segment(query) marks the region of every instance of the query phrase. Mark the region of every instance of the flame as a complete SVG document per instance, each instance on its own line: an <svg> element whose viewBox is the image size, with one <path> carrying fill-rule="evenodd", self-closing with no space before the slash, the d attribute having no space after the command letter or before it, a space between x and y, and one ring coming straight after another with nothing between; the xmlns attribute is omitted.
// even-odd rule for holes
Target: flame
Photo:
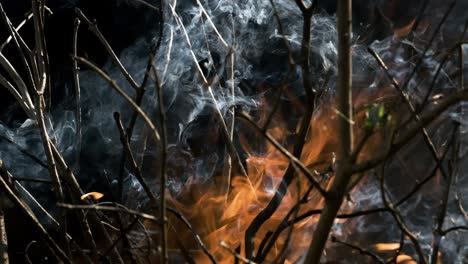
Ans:
<svg viewBox="0 0 468 264"><path fill-rule="evenodd" d="M376 251L394 251L399 249L400 248L400 244L398 243L378 243L373 246Z"/></svg>
<svg viewBox="0 0 468 264"><path fill-rule="evenodd" d="M414 18L410 23L405 26L404 26L400 28L395 28L394 31L394 37L397 39L401 39L406 37L411 31L413 27L416 20Z"/></svg>
<svg viewBox="0 0 468 264"><path fill-rule="evenodd" d="M399 255L396 260L396 263L401 264L417 264L417 263L411 256L405 255Z"/></svg>
<svg viewBox="0 0 468 264"><path fill-rule="evenodd" d="M219 263L233 263L234 259L233 252L225 248L227 246L232 250L239 250L240 256L245 256L243 243L246 229L262 209L266 207L273 196L289 164L289 160L277 149L272 144L265 144L263 151L254 150L251 143L252 135L240 132L239 137L240 143L249 156L246 161L248 174L248 179L240 174L232 177L229 195L219 191L227 189L220 185L226 182L221 175L216 176L213 181L203 183L192 180L187 183L181 193L176 197L169 196L168 203L182 213L188 220L204 242L211 253ZM334 107L328 105L317 109L310 124L310 129L305 142L301 160L310 170L325 171L330 165L334 157L334 152L337 145L336 139L337 129L337 114L333 111ZM282 254L287 253L286 263L297 263L310 244L315 224L318 219L316 215L305 219L295 224L290 237L293 247L285 247L289 228L283 231L266 257L266 263L272 262ZM299 198L305 195L310 183L302 174L289 187L280 206L270 219L266 221L257 233L255 240L256 250L268 232L275 230L294 205L298 203ZM190 232L180 231L187 230L176 218L170 218L169 222L177 231L175 235L191 250L198 250L192 254L197 263L210 263L208 257L202 253ZM283 120L276 115L267 132L290 151L292 151L292 144L288 145L287 138L298 132L286 129L287 120ZM298 214L323 207L323 200L319 194L312 191L309 195L309 203L302 204ZM369 98L362 98L363 94L355 97L355 104L369 103ZM359 110L355 120L361 120L365 116ZM174 249L180 247L173 241L169 241ZM261 114L259 123L263 123L266 115ZM157 225L150 227L157 230ZM304 106L298 105L299 110ZM365 152L370 152L365 147Z"/></svg>

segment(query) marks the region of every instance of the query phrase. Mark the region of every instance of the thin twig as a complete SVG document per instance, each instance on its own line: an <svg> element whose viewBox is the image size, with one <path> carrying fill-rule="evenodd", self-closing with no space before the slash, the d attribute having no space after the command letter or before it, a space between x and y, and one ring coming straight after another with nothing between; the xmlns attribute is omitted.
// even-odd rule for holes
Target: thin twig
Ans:
<svg viewBox="0 0 468 264"><path fill-rule="evenodd" d="M385 164L382 164L380 172L380 190L383 202L386 208L389 210L398 226L399 226L400 230L405 233L405 235L409 237L412 242L419 257L419 263L426 264L427 262L425 255L415 234L411 232L404 222L400 213L399 212L387 197L385 193L386 192L385 187L385 173L384 168Z"/></svg>
<svg viewBox="0 0 468 264"><path fill-rule="evenodd" d="M45 101L44 97L37 93L36 97L36 115L39 128L43 145L44 151L46 155L48 163L48 168L51 179L53 183L55 195L58 202L64 202L65 200L64 194L55 159L53 155L47 128L46 127L44 113L45 105ZM61 243L64 243L65 249L69 256L68 239L66 236L67 230L67 223L65 214L61 214L61 216L59 219L60 226L62 230L61 235L62 235L62 239Z"/></svg>
<svg viewBox="0 0 468 264"><path fill-rule="evenodd" d="M35 108L26 85L24 81L20 75L7 58L0 52L0 63L16 85L17 89L12 85L8 82L6 78L2 76L1 80L1 84L7 88L15 97L19 101L23 108L30 118L34 118L34 111L31 111Z"/></svg>
<svg viewBox="0 0 468 264"><path fill-rule="evenodd" d="M162 77L161 82L161 86L164 86L167 77L167 73L171 59L172 46L173 44L174 32L172 28L171 28L169 36L169 42L167 46L166 58L166 62L164 68Z"/></svg>
<svg viewBox="0 0 468 264"><path fill-rule="evenodd" d="M77 163L79 162L80 152L81 152L82 130L82 116L81 103L80 80L79 73L80 69L79 69L77 61L73 59L73 76L74 80L75 98L75 114L76 138L77 136L76 143L76 151ZM74 57L78 56L78 33L81 22L79 18L76 18L74 23L73 40L73 55Z"/></svg>
<svg viewBox="0 0 468 264"><path fill-rule="evenodd" d="M161 245L162 249L161 258L162 263L167 263L168 259L167 250L168 239L167 234L167 226L166 205L166 201L167 165L167 147L168 143L167 140L166 111L164 107L163 92L159 79L157 69L154 63L154 57L151 57L152 66L153 70L155 91L157 95L158 99L158 112L160 120L161 132L161 154L160 158L161 160L160 167L161 165L160 178L160 217L163 221L161 224Z"/></svg>
<svg viewBox="0 0 468 264"><path fill-rule="evenodd" d="M390 73L388 70L388 68L383 61L379 56L373 49L369 47L368 50L372 54L393 84L393 86L399 93L406 105L415 121L420 122L421 121L419 115L415 112L417 111L407 95L401 88L396 80ZM428 133L427 129L423 125L420 130L423 136L423 138L433 158L436 162L444 178L448 178L449 177L443 165L431 138Z"/></svg>
<svg viewBox="0 0 468 264"><path fill-rule="evenodd" d="M199 7L202 12L206 17L209 23L224 46L227 47L229 46L220 33L217 28L214 24L209 15L201 3L200 0L196 0L197 3Z"/></svg>
<svg viewBox="0 0 468 264"><path fill-rule="evenodd" d="M444 65L448 62L451 55L460 48L460 47L468 42L460 42L453 46L444 56L438 66L430 85L422 102L418 108L416 112L416 113L420 113L424 107L425 107L429 100L428 100L432 91L433 91L436 84L436 82L439 76L443 69ZM408 119L411 120L412 118Z"/></svg>
<svg viewBox="0 0 468 264"><path fill-rule="evenodd" d="M128 71L126 69L123 65L106 39L100 31L95 21L90 21L79 8L75 8L75 12L79 18L85 22L88 25L89 29L99 40L109 54L111 59L116 66L118 67L122 74L127 80L132 87L136 90L139 89L139 86Z"/></svg>
<svg viewBox="0 0 468 264"><path fill-rule="evenodd" d="M12 25L6 13L3 8L2 4L0 2L0 14L4 23L8 30L8 32L12 38L15 47L18 53L21 62L23 66L26 71L28 79L33 89L36 90L35 84L31 69L26 59L26 56L23 51L19 43L19 35L15 29ZM19 84L19 88L22 95L28 101L28 105L32 106L33 104L28 91L25 85L23 86L24 82L20 76ZM14 78L19 77L19 74L15 74Z"/></svg>
<svg viewBox="0 0 468 264"><path fill-rule="evenodd" d="M6 141L16 147L20 152L28 157L38 164L44 168L47 168L48 166L48 165L36 156L27 150L22 147L17 143L6 136L1 134L0 135L0 139L2 139Z"/></svg>
<svg viewBox="0 0 468 264"><path fill-rule="evenodd" d="M340 244L355 250L359 251L360 254L363 255L371 257L375 262L384 264L385 262L383 259L374 253L368 250L356 245L345 242L340 240L334 236L332 236L331 239L332 242Z"/></svg>
<svg viewBox="0 0 468 264"><path fill-rule="evenodd" d="M301 205L306 203L313 199L314 196L311 197L310 194L314 188L312 184L300 200L294 205L283 219L274 232L269 232L264 238L260 244L257 255L255 261L262 263L266 257L273 247L278 238L285 228L292 226L296 223L300 221L299 218L303 219L298 214ZM327 177L327 173L323 173L322 175L325 179ZM289 220L292 214L293 218Z"/></svg>
<svg viewBox="0 0 468 264"><path fill-rule="evenodd" d="M182 30L183 35L184 35L192 57L199 73L203 80L203 84L208 91L210 97L215 107L215 112L218 117L221 124L221 134L227 145L230 155L233 159L240 170L243 176L247 178L250 187L254 195L256 196L256 193L252 183L238 153L233 143L230 139L229 131L224 117L222 113L219 105L213 92L212 87L213 82L209 82L203 71L193 50L191 42L185 27L180 17L177 13L174 6L170 5L172 13L175 20Z"/></svg>
<svg viewBox="0 0 468 264"><path fill-rule="evenodd" d="M226 242L220 240L219 245L226 250L231 254L237 259L243 262L243 263L250 264L256 264L256 263L244 257L234 250L232 250Z"/></svg>
<svg viewBox="0 0 468 264"><path fill-rule="evenodd" d="M167 210L171 213L184 224L191 233L194 238L206 256L208 257L212 264L216 264L217 262L209 250L195 230L188 220L178 211L175 209L167 206Z"/></svg>
<svg viewBox="0 0 468 264"><path fill-rule="evenodd" d="M411 80L419 69L423 63L425 57L436 37L439 33L441 29L442 26L448 17L456 3L456 0L455 0L450 3L450 4L448 8L432 35L418 61L406 80L405 81L401 86L401 91L406 91L407 87Z"/></svg>
<svg viewBox="0 0 468 264"><path fill-rule="evenodd" d="M437 263L438 255L440 247L441 240L444 234L443 227L444 221L447 215L448 203L450 196L451 189L453 176L454 171L453 170L448 173L447 184L443 193L440 203L440 207L437 216L436 228L433 231L433 241L432 252L430 260L430 263Z"/></svg>
<svg viewBox="0 0 468 264"><path fill-rule="evenodd" d="M62 177L66 184L69 188L72 194L72 198L79 201L84 193L79 184L73 172L66 163L64 158L53 142L50 142L55 159L57 161ZM84 215L83 211L81 211L80 214L81 221L84 227L86 227L85 231L85 237L92 238L91 243L95 243L87 222L87 217L89 220L91 225L96 232L96 239L100 239L99 243L103 245L111 245L112 241L107 231L104 227L102 222L97 214L93 211L88 214ZM112 260L119 263L123 263L119 253L117 250L112 250ZM85 202L90 204L91 203L88 199Z"/></svg>
<svg viewBox="0 0 468 264"><path fill-rule="evenodd" d="M124 151L128 160L137 179L142 186L145 192L149 198L151 202L156 202L156 197L153 193L149 185L143 176L141 171L134 158L133 153L123 126L122 122L120 118L120 113L116 112L114 114L114 118L120 135L120 139L122 144L124 148Z"/></svg>
<svg viewBox="0 0 468 264"><path fill-rule="evenodd" d="M99 211L104 211L117 212L126 214L130 215L134 215L144 219L158 224L161 222L160 219L152 215L133 210L127 208L119 207L108 206L98 205L77 205L61 203L57 203L58 208L59 207L64 208L72 210L79 210L83 209Z"/></svg>
<svg viewBox="0 0 468 264"><path fill-rule="evenodd" d="M404 134L399 136L397 140L393 143L389 145L388 149L381 151L381 153L377 153L373 158L354 164L352 170L353 174L363 172L376 167L393 155L406 145L406 143L419 133L422 127L425 127L431 122L438 117L449 108L454 105L462 101L468 101L468 90L463 90L455 92L435 106L430 110L420 115L420 121L405 130Z"/></svg>
<svg viewBox="0 0 468 264"><path fill-rule="evenodd" d="M130 0L138 3L139 3L147 7L156 11L161 11L161 7L157 7L143 0ZM161 2L160 0L159 2Z"/></svg>
<svg viewBox="0 0 468 264"><path fill-rule="evenodd" d="M325 198L327 195L326 191L322 187L319 182L319 181L307 168L300 160L293 155L278 142L267 132L263 131L248 114L244 112L241 112L237 115L245 120L261 134L283 154L287 158L307 177L312 184L319 192Z"/></svg>
<svg viewBox="0 0 468 264"><path fill-rule="evenodd" d="M117 92L134 108L147 124L150 128L152 132L152 135L156 142L160 142L160 137L156 127L151 120L141 108L130 98L116 82L114 79L113 79L101 69L93 63L86 59L81 57L75 57L74 59L85 65L100 75L103 79L107 81L113 89Z"/></svg>
<svg viewBox="0 0 468 264"><path fill-rule="evenodd" d="M34 106L30 106L27 100L25 100L21 94L17 90L5 77L0 74L0 85L1 85L5 88L13 95L20 105L28 117L32 119L34 118L34 112L31 108ZM2 64L1 60L0 64Z"/></svg>
<svg viewBox="0 0 468 264"><path fill-rule="evenodd" d="M110 247L106 250L104 252L101 257L101 259L103 259L110 254L112 250L116 247L119 241L126 237L126 234L131 231L135 224L137 224L139 219L137 216L128 226L121 230L121 231L118 238L114 240L114 241Z"/></svg>
<svg viewBox="0 0 468 264"><path fill-rule="evenodd" d="M33 16L32 12L31 11L26 14L24 19L15 27L15 31L17 32L29 21L30 21ZM11 42L12 38L11 34L0 46L0 52L2 52L5 47Z"/></svg>
<svg viewBox="0 0 468 264"><path fill-rule="evenodd" d="M184 245L179 236L175 227L171 225L170 225L172 232L176 234L175 235L174 237L179 248L182 252L182 254L184 257L184 258L188 264L196 264L195 260L194 260L189 251Z"/></svg>
<svg viewBox="0 0 468 264"><path fill-rule="evenodd" d="M397 207L405 203L412 197L427 183L436 176L436 173L438 169L438 165L435 165L431 173L427 177L420 181L418 181L416 185L405 195L396 202L395 205ZM336 218L341 219L347 219L379 213L389 212L385 206L380 208L368 209L354 212L350 213L344 213L338 214ZM304 219L311 216L322 213L322 209L313 209L298 216L296 222ZM446 150L442 153L441 158L443 160L448 152L450 146L453 142L454 137L452 135L452 141L449 142Z"/></svg>
<svg viewBox="0 0 468 264"><path fill-rule="evenodd" d="M32 182L39 183L50 184L53 182L49 179L35 178L34 178L14 177L13 180L17 181Z"/></svg>
<svg viewBox="0 0 468 264"><path fill-rule="evenodd" d="M456 226L449 228L445 230L443 230L442 235L444 236L451 232L458 231L468 231L468 226Z"/></svg>
<svg viewBox="0 0 468 264"><path fill-rule="evenodd" d="M232 143L234 139L234 134L236 118L235 106L236 104L235 87L236 89L235 76L235 63L236 55L233 48L229 53L229 59L230 63L226 70L228 73L231 84L231 105L234 106L229 109L229 113L231 114L231 121L229 129L229 139ZM225 164L223 174L225 178L225 182L221 188L225 188L224 193L225 199L225 203L227 203L231 185L231 181L233 172L232 167L232 160L233 160L229 154L229 150L225 148ZM235 23L232 13L230 17L232 24L232 42L231 46L234 47L236 46Z"/></svg>
<svg viewBox="0 0 468 264"><path fill-rule="evenodd" d="M3 191L14 204L16 206L24 213L28 216L34 226L39 232L39 233L44 240L51 249L55 256L65 263L71 263L70 260L64 252L60 247L50 235L37 218L28 206L17 196L9 185L6 180L8 176L5 173L6 171L3 166L3 161L0 160L0 187Z"/></svg>
<svg viewBox="0 0 468 264"><path fill-rule="evenodd" d="M302 71L302 77L303 87L307 97L307 106L298 131L293 151L293 157L300 158L305 144L305 140L310 128L310 124L315 108L315 103L316 93L312 88L310 69L311 44L311 21L313 13L319 0L314 1L311 7L305 8L304 3L300 0L295 0L302 12L303 18L303 36L301 49L301 53L303 60L301 65ZM246 230L244 239L245 247L245 252L248 259L254 258L254 251L255 247L254 243L256 234L264 223L271 217L280 205L289 186L295 177L295 173L296 169L291 161L274 195L268 204L252 221Z"/></svg>
<svg viewBox="0 0 468 264"><path fill-rule="evenodd" d="M293 73L296 67L296 64L288 40L286 36L285 30L280 18L279 13L276 7L274 0L270 0L270 5L271 3L274 13L275 19L277 23L285 46L288 52L288 70L280 85L275 99L273 105L272 109L267 117L265 122L263 126L263 130L266 131L272 121L274 116L280 105L281 101L281 97L284 91L288 87L287 83L290 77Z"/></svg>
<svg viewBox="0 0 468 264"><path fill-rule="evenodd" d="M437 220L435 229L433 231L433 241L432 252L430 260L431 263L437 263L441 240L444 234L443 226L445 219L447 215L448 205L449 200L451 191L453 178L455 173L458 173L458 168L453 168L451 161L459 165L460 161L459 157L461 140L456 140L457 133L460 138L459 128L461 124L454 122L454 132L452 136L454 142L456 141L452 150L452 159L449 163L449 169L448 176L444 175L447 182L447 185L444 191L441 199L440 204L439 210L437 214ZM463 89L463 74L461 74L461 81L459 89ZM462 55L460 59L464 58ZM463 70L462 66L460 70ZM459 108L459 112L462 110Z"/></svg>

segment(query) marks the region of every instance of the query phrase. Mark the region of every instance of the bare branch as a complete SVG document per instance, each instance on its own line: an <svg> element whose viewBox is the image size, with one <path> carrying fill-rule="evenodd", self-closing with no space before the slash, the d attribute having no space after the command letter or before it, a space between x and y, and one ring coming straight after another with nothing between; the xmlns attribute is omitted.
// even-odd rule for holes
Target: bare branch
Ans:
<svg viewBox="0 0 468 264"><path fill-rule="evenodd" d="M296 0L296 3L302 11L303 19L303 37L301 47L301 53L303 60L301 65L302 73L302 79L304 90L307 96L307 107L301 122L292 154L295 158L300 158L305 142L306 136L309 132L310 124L315 108L316 90L315 92L312 86L310 71L311 41L311 18L317 2L317 0L314 3L311 8L306 8L302 0ZM253 257L254 253L254 240L257 233L261 227L274 213L280 205L284 196L287 191L289 186L295 177L295 171L294 164L291 161L274 195L267 206L254 218L246 230L244 242L245 242L245 251L248 259ZM295 67L290 67L291 72Z"/></svg>
<svg viewBox="0 0 468 264"><path fill-rule="evenodd" d="M78 17L85 22L88 26L90 30L99 40L103 45L107 52L109 53L110 57L116 66L118 67L122 74L136 91L139 87L139 86L136 82L131 75L123 65L114 51L103 35L98 28L96 22L91 22L83 13L79 8L76 8L75 11Z"/></svg>
<svg viewBox="0 0 468 264"><path fill-rule="evenodd" d="M445 12L443 17L437 26L426 46L423 52L420 56L420 58L411 72L409 76L406 80L401 86L401 91L406 91L407 87L411 80L414 76L421 66L427 53L429 50L436 37L439 33L441 29L442 26L448 17L456 3L456 0L455 0L450 3L450 4L446 12Z"/></svg>
<svg viewBox="0 0 468 264"><path fill-rule="evenodd" d="M155 125L153 123L143 110L130 98L116 82L114 79L113 79L97 66L91 62L84 58L80 57L75 57L74 59L85 65L90 68L101 76L105 80L109 83L111 87L115 90L134 108L147 124L151 128L152 134L156 142L160 142L160 137Z"/></svg>
<svg viewBox="0 0 468 264"><path fill-rule="evenodd" d="M406 145L406 143L419 133L422 127L426 127L432 121L437 118L450 107L462 101L468 101L468 90L462 90L454 93L441 102L432 109L420 115L420 121L408 128L403 135L399 135L397 140L388 147L388 149L383 151L379 154L375 155L372 159L363 161L358 163L353 166L353 173L358 173L363 172L376 167L377 166L393 155Z"/></svg>
<svg viewBox="0 0 468 264"><path fill-rule="evenodd" d="M400 229L405 233L405 235L409 237L412 242L419 257L419 263L426 264L427 262L425 255L415 234L411 232L404 222L402 217L395 207L387 197L385 193L386 192L385 187L385 177L384 164L382 164L380 172L380 189L381 194L385 207L389 210Z"/></svg>
<svg viewBox="0 0 468 264"><path fill-rule="evenodd" d="M468 231L468 226L455 226L450 228L449 228L443 231L442 234L444 236L451 232L460 231Z"/></svg>
<svg viewBox="0 0 468 264"><path fill-rule="evenodd" d="M76 142L76 146L77 148L76 153L77 159L80 155L81 149L82 134L82 130L81 103L81 90L80 86L79 69L77 61L73 59L73 76L74 80L75 98L75 108L76 130L77 139ZM74 57L78 56L78 33L81 21L77 17L74 22L73 41L73 55Z"/></svg>
<svg viewBox="0 0 468 264"><path fill-rule="evenodd" d="M156 202L156 197L153 193L149 185L144 178L141 171L134 158L133 153L126 134L120 117L120 113L114 112L114 118L120 135L120 139L123 146L125 155L126 155L128 160L137 179L142 186L144 191L145 191L151 202Z"/></svg>
<svg viewBox="0 0 468 264"><path fill-rule="evenodd" d="M338 111L344 116L338 119L338 138L339 142L338 163L335 178L329 190L328 190L324 208L314 233L312 242L308 250L305 263L319 263L323 251L335 218L341 205L349 183L352 173L352 161L353 141L352 124L348 121L353 119L352 114L352 57L351 53L352 23L352 0L343 0L338 2L338 60Z"/></svg>
<svg viewBox="0 0 468 264"><path fill-rule="evenodd" d="M163 91L160 83L156 66L154 63L154 57L151 57L151 63L153 70L154 80L154 84L158 100L158 112L160 120L161 132L161 144L160 148L161 154L160 158L161 160L160 183L160 218L164 220L161 224L161 244L162 250L161 257L162 255L161 262L166 264L168 260L167 249L168 244L167 229L166 202L167 165L167 144L168 146L167 137L166 114L164 106Z"/></svg>
<svg viewBox="0 0 468 264"><path fill-rule="evenodd" d="M370 251L359 246L348 243L340 240L334 236L332 236L331 239L332 242L340 244L355 250L359 251L360 254L371 257L375 262L384 264L385 262L383 259L374 253Z"/></svg>
<svg viewBox="0 0 468 264"><path fill-rule="evenodd" d="M99 211L104 211L117 212L126 214L130 215L134 215L149 221L160 224L161 220L160 219L152 215L125 208L121 207L106 206L100 205L77 205L61 203L58 203L57 206L59 207L68 209L73 210L78 210L83 209Z"/></svg>
<svg viewBox="0 0 468 264"><path fill-rule="evenodd" d="M256 264L256 263L242 256L234 250L231 249L228 244L223 241L220 241L219 245L226 250L231 254L237 259L243 262L243 263L250 264Z"/></svg>
<svg viewBox="0 0 468 264"><path fill-rule="evenodd" d="M17 207L24 213L25 213L30 220L41 236L52 250L56 257L65 263L71 263L69 258L56 242L54 240L47 231L42 225L34 214L31 210L14 192L9 185L6 180L8 176L6 175L6 171L3 166L3 161L0 160L0 171L1 175L0 180L0 187L3 191L14 204Z"/></svg>

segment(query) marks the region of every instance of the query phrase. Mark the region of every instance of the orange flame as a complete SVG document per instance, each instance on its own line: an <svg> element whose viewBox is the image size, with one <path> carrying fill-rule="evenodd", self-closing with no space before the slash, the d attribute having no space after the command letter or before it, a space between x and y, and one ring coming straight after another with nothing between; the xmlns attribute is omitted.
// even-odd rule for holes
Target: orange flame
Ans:
<svg viewBox="0 0 468 264"><path fill-rule="evenodd" d="M221 176L215 177L214 181L205 183L188 182L178 197L169 198L169 204L179 210L188 220L204 242L211 253L219 263L233 263L234 255L224 247L228 245L232 250L240 248L240 255L244 256L243 245L245 231L253 219L269 202L273 196L289 164L289 160L271 144L265 146L266 150L259 154L252 149L245 134L239 133L240 143L248 155L247 163L248 177L237 175L232 178L230 190L226 200L226 194L220 193L223 189ZM330 164L334 156L333 152L336 146L336 121L337 117L333 107L326 107L317 109L311 123L302 154L301 160L309 169L321 171L326 169ZM296 263L310 244L313 230L318 217L314 216L302 220L295 224L291 236L293 243L289 243L284 251L288 233L287 229L282 232L266 258L267 263L275 260L283 252L287 253L286 263ZM268 231L274 231L291 209L306 192L310 185L306 177L300 176L290 185L281 204L275 213L258 231L255 240L256 250ZM176 235L190 250L198 249L195 253L191 252L197 263L209 263L208 257L201 252L190 233L182 230L186 230L184 226L178 224L178 220L174 218L169 220L177 234L170 232L169 238ZM275 118L267 132L291 151L291 146L286 145L286 137L294 133L284 128L286 122ZM310 210L322 208L323 204L322 198L318 193L312 192L308 203L302 205L298 214L306 212ZM363 99L361 95L356 97L356 103L369 102L369 98ZM172 248L179 248L175 241L170 241ZM362 119L362 113L357 115L355 119ZM252 191L252 184L255 192Z"/></svg>

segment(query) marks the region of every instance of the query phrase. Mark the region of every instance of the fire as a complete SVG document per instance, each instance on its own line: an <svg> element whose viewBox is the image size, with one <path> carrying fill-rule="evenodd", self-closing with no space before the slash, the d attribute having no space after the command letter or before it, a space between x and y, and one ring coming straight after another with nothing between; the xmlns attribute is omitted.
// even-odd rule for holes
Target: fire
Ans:
<svg viewBox="0 0 468 264"><path fill-rule="evenodd" d="M399 255L396 260L396 263L403 264L414 264L418 263L410 256L406 255Z"/></svg>
<svg viewBox="0 0 468 264"><path fill-rule="evenodd" d="M236 250L241 256L245 256L243 245L245 231L253 219L266 206L273 196L289 164L289 160L276 149L273 145L265 143L263 151L254 150L251 143L252 138L245 123L245 129L239 135L241 145L248 155L246 162L248 174L248 178L242 175L236 175L232 177L229 195L220 191L227 189L222 186L226 182L223 175L216 175L212 181L204 182L189 181L178 196L169 198L169 204L181 212L192 225L194 230L198 233L210 252L219 263L233 263L234 258L233 253L224 247L228 246L232 250ZM336 143L336 123L337 115L333 111L334 107L324 106L318 108L311 122L301 160L312 171L324 171L332 165ZM317 216L311 216L295 223L290 239L294 242L287 242L289 232L287 228L283 230L266 257L266 263L271 262L287 253L286 263L296 263L301 257L310 244L313 228L317 220ZM299 175L296 181L290 185L279 208L257 233L255 240L256 250L268 232L274 232L288 213L306 193L311 185L303 175ZM177 234L170 230L170 237L175 234L191 252L197 263L210 263L209 258L201 251L190 232L175 218L170 218L170 223ZM292 144L287 144L287 138L297 131L287 131L286 121L276 115L267 132L290 151L292 151ZM309 200L306 204L301 205L298 215L314 209L320 209L323 205L322 197L313 191L308 194ZM362 120L363 116L363 102L369 102L369 98L360 98L364 95L358 95L355 100L357 112L356 119ZM170 241L173 248L180 248L174 241ZM325 187L329 181L325 178L322 183ZM264 115L260 115L260 124L264 121ZM293 246L284 248L286 244ZM374 98L381 98L378 94Z"/></svg>
<svg viewBox="0 0 468 264"><path fill-rule="evenodd" d="M416 20L414 18L410 23L405 26L404 26L400 28L395 28L394 31L394 37L398 39L401 39L406 37L411 31L413 27Z"/></svg>
<svg viewBox="0 0 468 264"><path fill-rule="evenodd" d="M375 250L380 251L393 251L399 249L400 245L400 243L378 243L373 246Z"/></svg>

